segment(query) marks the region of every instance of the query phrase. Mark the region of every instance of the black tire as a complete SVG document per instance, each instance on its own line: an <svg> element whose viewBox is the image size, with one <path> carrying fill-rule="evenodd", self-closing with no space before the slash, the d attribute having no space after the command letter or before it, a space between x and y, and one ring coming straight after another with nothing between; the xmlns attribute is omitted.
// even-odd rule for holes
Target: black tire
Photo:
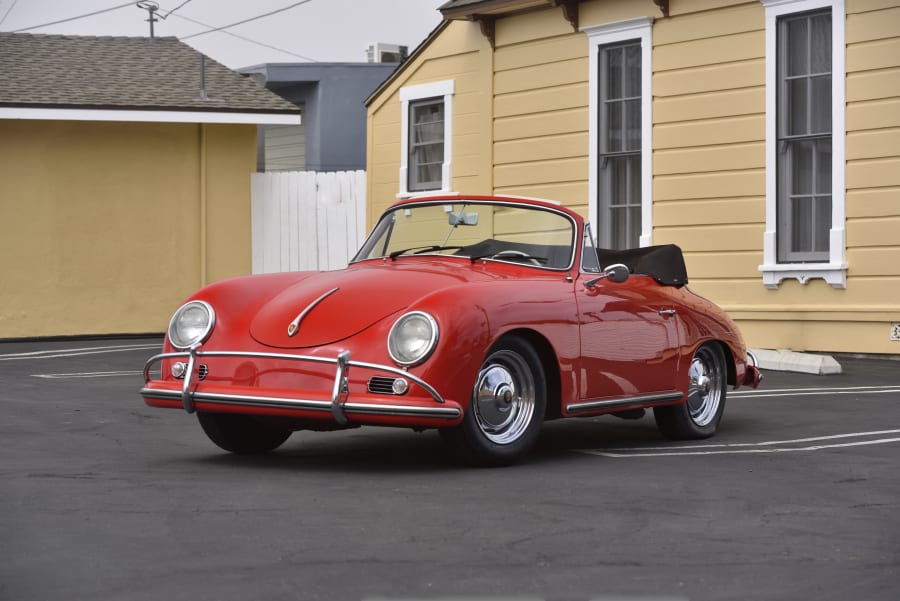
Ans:
<svg viewBox="0 0 900 601"><path fill-rule="evenodd" d="M688 398L682 404L654 408L654 416L658 429L667 438L675 440L691 440L708 438L715 435L725 407L727 382L727 372L724 354L720 346L715 343L706 343L698 348L693 355L689 369Z"/></svg>
<svg viewBox="0 0 900 601"><path fill-rule="evenodd" d="M461 424L453 428L441 429L441 435L466 463L482 466L496 466L507 465L521 460L538 440L545 412L547 391L546 378L539 356L530 344L518 337L509 337L499 342L491 349L481 367L474 383L472 397Z"/></svg>
<svg viewBox="0 0 900 601"><path fill-rule="evenodd" d="M260 454L274 450L284 443L293 432L289 429L265 424L250 416L226 413L214 413L198 412L197 417L202 428L211 441L224 450L238 454Z"/></svg>

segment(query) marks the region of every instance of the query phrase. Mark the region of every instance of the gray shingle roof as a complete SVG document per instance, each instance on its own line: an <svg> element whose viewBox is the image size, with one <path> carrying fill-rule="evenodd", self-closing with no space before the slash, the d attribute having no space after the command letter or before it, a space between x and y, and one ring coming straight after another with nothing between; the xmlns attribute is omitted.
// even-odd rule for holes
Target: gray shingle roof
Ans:
<svg viewBox="0 0 900 601"><path fill-rule="evenodd" d="M211 59L205 58L206 101L200 95L200 67L202 54L175 38L105 37L17 34L0 32L0 107L119 109L270 113L299 113L298 107Z"/></svg>

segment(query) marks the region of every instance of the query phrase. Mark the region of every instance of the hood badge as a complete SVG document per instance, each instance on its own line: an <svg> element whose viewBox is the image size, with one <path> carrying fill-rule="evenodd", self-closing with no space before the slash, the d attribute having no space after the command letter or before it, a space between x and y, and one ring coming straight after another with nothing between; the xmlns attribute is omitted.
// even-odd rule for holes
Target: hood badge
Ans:
<svg viewBox="0 0 900 601"><path fill-rule="evenodd" d="M300 324L307 315L321 302L326 298L340 289L336 287L326 292L312 302L289 324L287 331L288 337L293 337L299 330Z"/></svg>

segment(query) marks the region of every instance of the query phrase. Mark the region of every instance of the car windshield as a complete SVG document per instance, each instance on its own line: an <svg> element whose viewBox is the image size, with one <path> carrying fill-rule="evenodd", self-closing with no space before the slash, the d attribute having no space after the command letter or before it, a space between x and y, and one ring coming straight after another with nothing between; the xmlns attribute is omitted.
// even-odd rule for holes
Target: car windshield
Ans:
<svg viewBox="0 0 900 601"><path fill-rule="evenodd" d="M353 261L385 257L395 260L405 256L431 254L450 255L475 261L481 259L509 262L549 269L568 269L572 264L576 223L563 213L539 207L512 203L473 201L462 201L450 204L401 205L383 216Z"/></svg>

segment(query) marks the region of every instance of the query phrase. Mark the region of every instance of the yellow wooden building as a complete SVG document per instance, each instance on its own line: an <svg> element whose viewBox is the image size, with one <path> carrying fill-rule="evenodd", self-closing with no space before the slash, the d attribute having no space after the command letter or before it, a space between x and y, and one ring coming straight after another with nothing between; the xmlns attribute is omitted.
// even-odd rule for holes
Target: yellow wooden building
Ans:
<svg viewBox="0 0 900 601"><path fill-rule="evenodd" d="M900 355L900 0L451 0L440 7L444 20L396 73L368 98L368 190L370 223L394 200L429 192L518 194L556 199L590 217L602 247L676 243L684 249L692 288L723 306L740 324L750 346L762 348Z"/></svg>
<svg viewBox="0 0 900 601"><path fill-rule="evenodd" d="M172 38L104 38L0 33L0 339L54 336L162 332L182 299L207 282L251 272L250 175L256 169L257 123L300 123L298 108Z"/></svg>

